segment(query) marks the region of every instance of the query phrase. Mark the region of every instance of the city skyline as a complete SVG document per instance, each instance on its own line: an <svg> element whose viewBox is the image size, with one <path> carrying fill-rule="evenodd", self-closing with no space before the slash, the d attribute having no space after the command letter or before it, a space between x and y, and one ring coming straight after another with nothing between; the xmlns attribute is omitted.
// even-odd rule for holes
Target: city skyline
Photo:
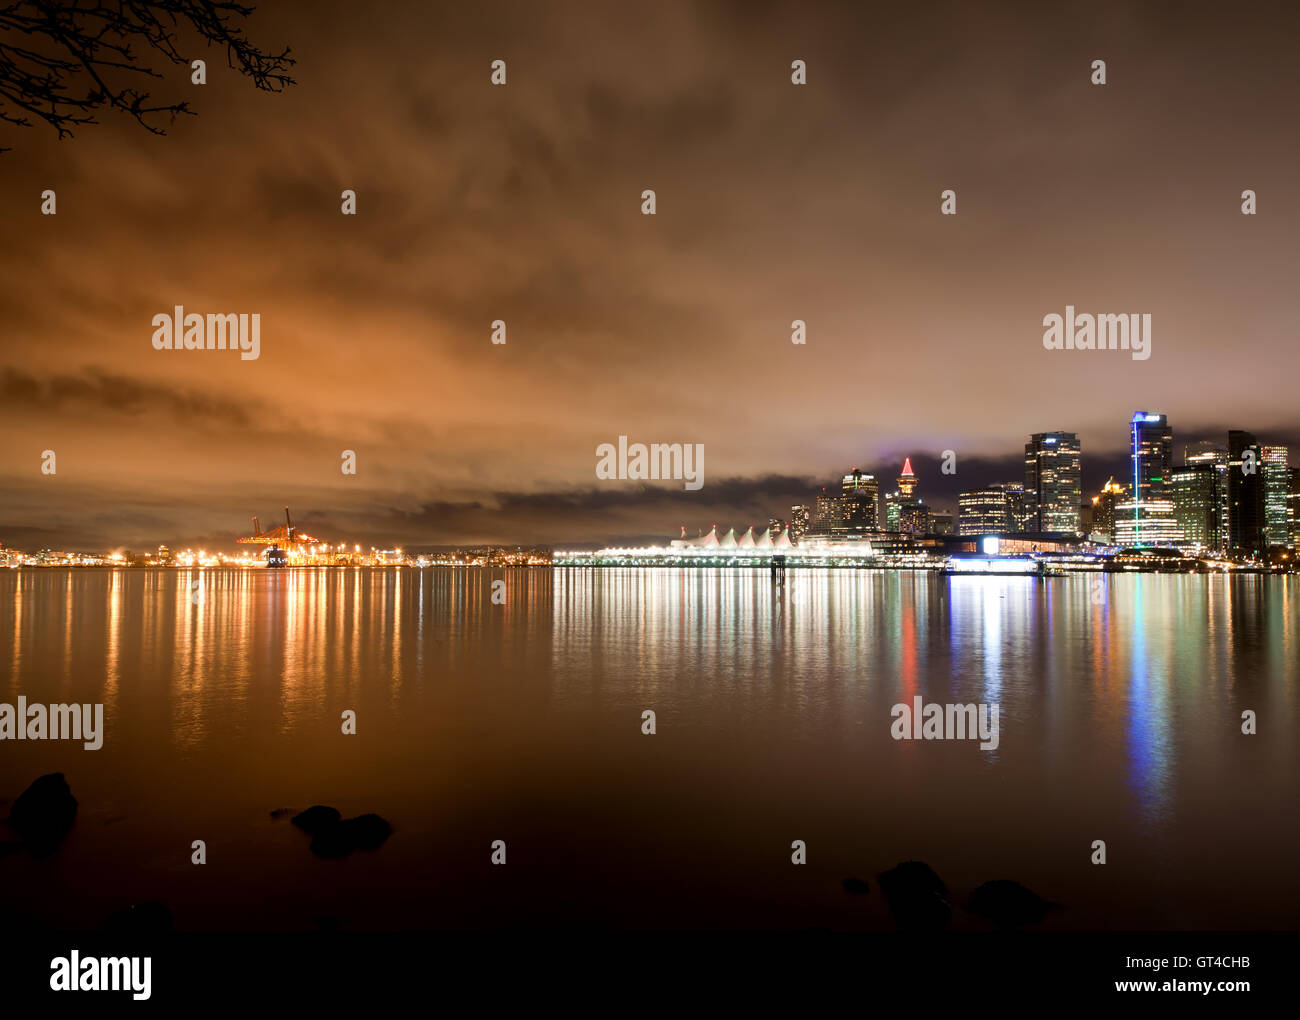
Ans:
<svg viewBox="0 0 1300 1020"><path fill-rule="evenodd" d="M1248 430L1229 429L1225 440L1178 438L1164 413L1137 410L1129 420L1128 481L1117 483L1112 471L1104 485L1093 487L1079 480L1090 475L1080 467L1088 461L1075 434L1057 430L1032 434L1025 450L1023 482L1013 477L974 486L961 485L951 501L916 494L921 480L905 455L893 493L881 489L878 474L856 467L843 473L840 494L831 493L829 485L806 490L805 498L739 525L752 529L765 519L779 531L791 526L796 541L807 531L825 537L843 532L971 535L991 532L1095 535L1098 499L1114 497L1103 511L1118 528L1107 540L1121 546L1192 543L1184 523L1188 500L1208 501L1203 510L1213 510L1215 521L1194 532L1196 544L1235 552L1257 548L1238 534L1233 504L1242 500L1237 490L1247 485L1257 505L1248 527L1262 534L1263 545L1294 546L1300 469L1290 466L1288 446L1264 443ZM372 554L408 547L414 554L491 547L525 549L639 544L587 538L581 540L528 542L508 538L474 542L429 543L404 539L367 546ZM1038 466L1042 455L1058 458L1063 450L1069 479L1063 486L1048 482L1049 496L1034 495L1035 478L1056 471ZM155 544L170 549L171 540L115 544L112 551L140 553ZM660 500L677 494L674 490L642 486L631 494ZM1226 475L1205 491L1195 474L1201 467ZM1241 472L1242 446L1254 449L1259 471ZM234 536L208 543L216 553L228 544L260 540ZM1162 482L1155 512L1158 523L1151 523L1151 486ZM960 473L937 467L935 475L953 485ZM0 537L0 549L34 551ZM103 553L106 549L63 545L61 550ZM1061 528L1042 527L1042 521L1066 522L1071 514L1075 523ZM658 544L670 529L644 537L644 544ZM704 526L682 522L680 528L704 535ZM908 521L908 507L924 508L924 515ZM938 458L935 464L955 467L955 459ZM258 533L258 515L252 515L250 532ZM1001 497L997 507L987 498L991 493ZM993 462L983 461L980 468L987 473ZM929 527L933 518L944 522L942 527ZM1193 493L1184 489L1193 484L1201 486ZM1005 527L992 526L1001 515ZM339 549L354 543L341 540Z"/></svg>

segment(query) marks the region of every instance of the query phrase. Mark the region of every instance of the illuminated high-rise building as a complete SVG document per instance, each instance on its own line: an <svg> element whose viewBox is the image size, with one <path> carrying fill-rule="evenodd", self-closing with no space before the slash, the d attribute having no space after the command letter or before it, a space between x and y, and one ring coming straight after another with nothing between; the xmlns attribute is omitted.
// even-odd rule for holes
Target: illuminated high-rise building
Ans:
<svg viewBox="0 0 1300 1020"><path fill-rule="evenodd" d="M897 491L885 494L883 499L884 515L884 530L888 532L895 532L899 530L898 524L899 518L899 508L903 501L902 495Z"/></svg>
<svg viewBox="0 0 1300 1020"><path fill-rule="evenodd" d="M1293 548L1300 550L1300 468L1289 468L1288 513L1291 538L1290 543Z"/></svg>
<svg viewBox="0 0 1300 1020"><path fill-rule="evenodd" d="M903 520L903 512L908 509L921 506L922 501L914 497L918 480L913 472L909 457L905 459L902 471L897 480L898 489L884 497L885 520L885 530L891 532L904 531ZM909 527L914 527L920 518L914 512L909 519ZM928 508L925 510L925 523L928 528Z"/></svg>
<svg viewBox="0 0 1300 1020"><path fill-rule="evenodd" d="M929 534L930 525L930 509L919 500L910 500L899 504L899 524L898 531L902 533L917 535Z"/></svg>
<svg viewBox="0 0 1300 1020"><path fill-rule="evenodd" d="M1116 537L1120 544L1135 546L1165 545L1179 541L1181 536L1175 517L1171 483L1172 461L1172 431L1164 414L1139 411L1130 419L1130 498L1116 507Z"/></svg>
<svg viewBox="0 0 1300 1020"><path fill-rule="evenodd" d="M847 499L842 494L830 492L824 487L816 497L809 530L810 535L828 535L844 524Z"/></svg>
<svg viewBox="0 0 1300 1020"><path fill-rule="evenodd" d="M992 485L982 489L963 492L958 496L958 534L964 536L974 536L990 534L1004 534L1011 531L1012 514L1008 494L1001 485Z"/></svg>
<svg viewBox="0 0 1300 1020"><path fill-rule="evenodd" d="M864 473L855 468L853 472L844 476L841 483L842 495L853 498L860 505L860 509L854 519L860 519L865 530L875 531L878 527L878 505L879 485L874 475Z"/></svg>
<svg viewBox="0 0 1300 1020"><path fill-rule="evenodd" d="M825 489L818 495L809 533L837 541L861 539L867 537L876 530L876 503L869 498L869 488L865 485L861 488L852 488L850 482L855 480L853 474L845 477L840 493L829 492ZM861 476L856 481L868 478L873 485L875 480L869 476Z"/></svg>
<svg viewBox="0 0 1300 1020"><path fill-rule="evenodd" d="M1025 506L1027 531L1077 534L1080 529L1079 508L1082 490L1081 473L1081 447L1077 434L1062 432L1046 432L1032 435L1025 447Z"/></svg>
<svg viewBox="0 0 1300 1020"><path fill-rule="evenodd" d="M1287 448L1283 446L1267 445L1261 447L1261 468L1264 493L1264 526L1267 545L1285 547L1291 545L1291 531L1287 510L1290 479Z"/></svg>
<svg viewBox="0 0 1300 1020"><path fill-rule="evenodd" d="M1125 497L1127 493L1126 487L1110 478L1097 495L1092 498L1092 532L1099 535L1105 542L1115 542L1116 507Z"/></svg>
<svg viewBox="0 0 1300 1020"><path fill-rule="evenodd" d="M1244 430L1231 430L1229 434L1227 484L1229 528L1228 548L1236 556L1262 555L1266 548L1264 490L1260 462L1262 453L1254 435Z"/></svg>
<svg viewBox="0 0 1300 1020"><path fill-rule="evenodd" d="M997 485L1006 494L1009 518L1007 532L1023 532L1027 530L1027 516L1026 493L1023 483L1017 482L1004 482Z"/></svg>
<svg viewBox="0 0 1300 1020"><path fill-rule="evenodd" d="M1218 497L1219 487L1218 468L1214 463L1198 462L1174 468L1171 475L1172 491L1175 518L1178 524L1180 544L1215 550L1221 547L1221 509Z"/></svg>
<svg viewBox="0 0 1300 1020"><path fill-rule="evenodd" d="M811 515L809 507L805 505L793 505L791 509L791 515L789 532L792 543L796 543L808 532L811 521Z"/></svg>
<svg viewBox="0 0 1300 1020"><path fill-rule="evenodd" d="M1184 463L1189 466L1201 464L1209 464L1214 466L1217 477L1215 499L1219 517L1217 542L1213 548L1220 551L1227 547L1229 531L1228 513L1227 478L1229 455L1226 447L1212 442L1204 441L1187 445L1184 452Z"/></svg>
<svg viewBox="0 0 1300 1020"><path fill-rule="evenodd" d="M906 457L901 475L897 478L898 490L905 500L912 500L917 484L917 479L910 464L910 457Z"/></svg>

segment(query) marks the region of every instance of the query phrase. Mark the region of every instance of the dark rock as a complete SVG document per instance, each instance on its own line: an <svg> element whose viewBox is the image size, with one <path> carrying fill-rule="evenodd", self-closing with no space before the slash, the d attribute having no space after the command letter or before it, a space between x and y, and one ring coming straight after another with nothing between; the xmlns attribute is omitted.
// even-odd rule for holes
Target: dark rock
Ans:
<svg viewBox="0 0 1300 1020"><path fill-rule="evenodd" d="M371 813L322 827L314 834L310 847L311 851L321 857L335 858L344 857L358 849L372 850L378 848L393 832L388 822L378 815Z"/></svg>
<svg viewBox="0 0 1300 1020"><path fill-rule="evenodd" d="M62 773L54 773L39 777L15 800L11 809L10 824L33 853L42 854L52 851L65 836L75 820L77 804Z"/></svg>
<svg viewBox="0 0 1300 1020"><path fill-rule="evenodd" d="M867 895L869 892L869 884L864 880L851 877L843 880L843 887L846 892L853 895Z"/></svg>
<svg viewBox="0 0 1300 1020"><path fill-rule="evenodd" d="M106 924L106 929L114 933L147 935L171 932L173 920L172 911L161 902L153 901L145 901L114 912L109 918Z"/></svg>
<svg viewBox="0 0 1300 1020"><path fill-rule="evenodd" d="M22 849L22 843L11 841L0 841L0 860L5 857Z"/></svg>
<svg viewBox="0 0 1300 1020"><path fill-rule="evenodd" d="M1050 910L1059 909L1059 905L1046 900L1017 882L1008 880L995 880L980 885L972 894L967 908L969 912L986 918L999 927L1007 928L1040 923Z"/></svg>
<svg viewBox="0 0 1300 1020"><path fill-rule="evenodd" d="M296 815L291 819L292 824L310 834L314 834L339 823L342 814L335 808L319 805L315 805Z"/></svg>
<svg viewBox="0 0 1300 1020"><path fill-rule="evenodd" d="M906 861L878 876L878 882L896 924L904 930L931 931L943 929L950 923L952 913L946 887L929 866L920 861Z"/></svg>
<svg viewBox="0 0 1300 1020"><path fill-rule="evenodd" d="M352 836L358 848L369 850L376 849L384 843L392 833L392 826L378 814L368 813L343 823L351 829Z"/></svg>

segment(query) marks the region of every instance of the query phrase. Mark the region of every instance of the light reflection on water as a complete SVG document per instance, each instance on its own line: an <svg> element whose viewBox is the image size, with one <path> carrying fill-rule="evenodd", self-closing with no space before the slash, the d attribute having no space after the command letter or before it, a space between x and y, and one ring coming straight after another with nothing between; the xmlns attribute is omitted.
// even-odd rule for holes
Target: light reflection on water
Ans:
<svg viewBox="0 0 1300 1020"><path fill-rule="evenodd" d="M512 810L522 830L554 842L612 839L617 852L632 855L688 838L733 855L786 816L819 833L820 859L831 871L878 852L880 865L925 853L946 876L1027 877L1092 904L1061 923L1266 924L1295 852L1296 733L1297 589L1296 578L1165 576L953 578L910 572L791 570L781 590L760 570L336 570L270 571L37 570L0 572L0 700L104 702L109 736L93 760L63 744L0 744L0 795L12 797L41 771L66 771L87 812L65 857L104 856L92 824L101 803L127 819L120 866L144 868L198 799L210 824L236 827L235 850L256 858L279 833L259 828L269 807L355 796L359 810L383 809L407 837L381 852L413 868L490 810ZM1000 704L1000 747L982 752L972 743L890 740L891 707L920 696L927 702ZM681 899L674 923L705 922L735 904L690 911L710 873L702 855L659 876ZM1113 889L1072 860L1103 837L1126 859L1161 876L1143 892L1141 872L1115 867ZM1203 860L1228 868L1250 859L1257 885L1205 902ZM638 730L643 709L656 710L659 732L649 744ZM358 737L339 735L342 710L358 712ZM1240 735L1242 710L1259 714L1259 736ZM493 579L507 580L506 604L491 603ZM197 896L195 916L217 917L221 909ZM842 905L811 898L832 920ZM493 896L462 876L467 896ZM564 886L579 912L584 893ZM731 871L758 881L743 861Z"/></svg>

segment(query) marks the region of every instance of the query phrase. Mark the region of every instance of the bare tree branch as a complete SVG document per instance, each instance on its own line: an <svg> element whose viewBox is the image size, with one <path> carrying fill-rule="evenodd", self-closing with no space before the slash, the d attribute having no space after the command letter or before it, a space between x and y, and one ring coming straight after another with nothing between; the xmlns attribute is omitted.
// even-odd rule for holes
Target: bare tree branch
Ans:
<svg viewBox="0 0 1300 1020"><path fill-rule="evenodd" d="M232 0L15 0L0 2L0 121L26 128L41 120L53 127L60 139L72 136L76 127L98 123L94 114L103 107L123 112L152 134L166 134L159 121L193 113L188 102L154 103L142 86L147 79L163 79L162 74L138 60L135 50L152 51L172 64L188 66L194 57L181 55L178 32L193 32L208 45L224 47L228 65L251 79L259 90L278 93L296 82L287 73L295 62L287 46L278 53L259 50L245 36L240 24L255 8Z"/></svg>

